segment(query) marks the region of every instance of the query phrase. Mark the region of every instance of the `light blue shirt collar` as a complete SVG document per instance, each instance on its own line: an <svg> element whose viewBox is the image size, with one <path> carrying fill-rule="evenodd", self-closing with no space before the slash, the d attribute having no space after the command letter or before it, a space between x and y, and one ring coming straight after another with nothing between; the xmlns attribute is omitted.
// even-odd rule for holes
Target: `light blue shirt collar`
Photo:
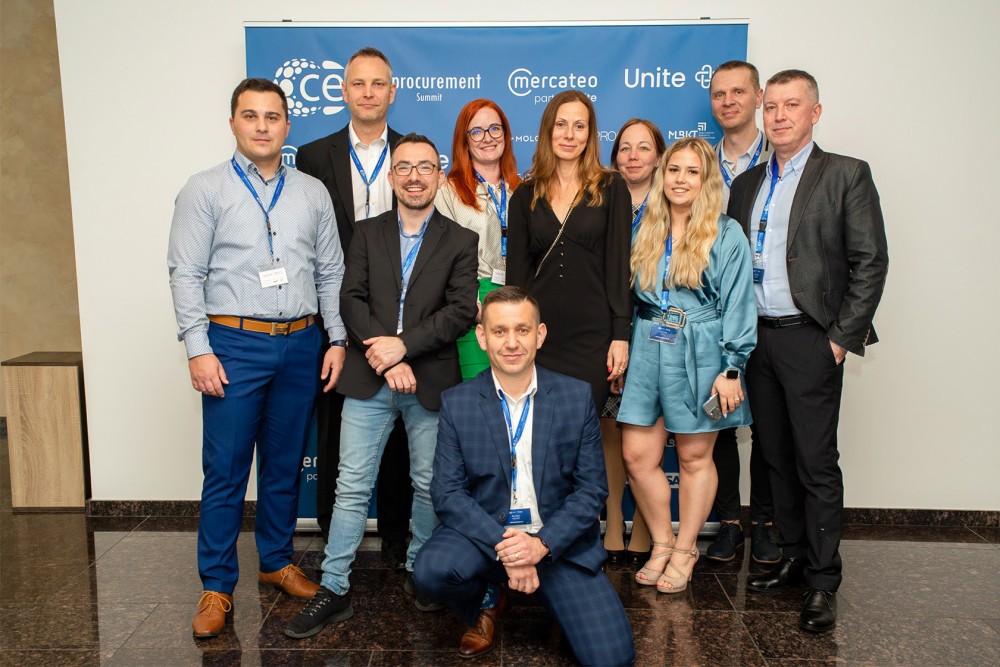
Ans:
<svg viewBox="0 0 1000 667"><path fill-rule="evenodd" d="M783 171L782 177L785 178L791 173L801 173L815 144L811 139L801 150L788 160ZM772 155L772 159L768 161L765 181L769 180L772 174L772 170L778 159L776 153Z"/></svg>

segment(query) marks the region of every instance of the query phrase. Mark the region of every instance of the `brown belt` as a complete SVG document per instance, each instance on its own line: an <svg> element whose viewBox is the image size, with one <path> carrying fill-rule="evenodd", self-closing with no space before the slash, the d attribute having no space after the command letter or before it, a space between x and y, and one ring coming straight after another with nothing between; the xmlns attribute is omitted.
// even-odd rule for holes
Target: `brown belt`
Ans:
<svg viewBox="0 0 1000 667"><path fill-rule="evenodd" d="M288 322L274 322L262 321L244 317L217 315L209 315L207 319L217 324L232 328L268 334L272 336L287 335L305 329L315 323L315 316L311 315L300 319Z"/></svg>

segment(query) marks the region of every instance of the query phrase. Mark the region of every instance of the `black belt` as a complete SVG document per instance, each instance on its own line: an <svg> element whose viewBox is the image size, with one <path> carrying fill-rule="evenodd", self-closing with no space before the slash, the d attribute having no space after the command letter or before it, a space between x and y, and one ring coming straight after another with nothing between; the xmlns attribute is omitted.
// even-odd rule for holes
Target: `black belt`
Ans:
<svg viewBox="0 0 1000 667"><path fill-rule="evenodd" d="M648 320L658 320L662 315L662 309L658 306L654 306L644 302L639 302L637 306L637 314L638 318Z"/></svg>
<svg viewBox="0 0 1000 667"><path fill-rule="evenodd" d="M758 317L758 324L770 328L783 328L797 326L814 323L814 320L806 315L802 314L793 316L777 317Z"/></svg>

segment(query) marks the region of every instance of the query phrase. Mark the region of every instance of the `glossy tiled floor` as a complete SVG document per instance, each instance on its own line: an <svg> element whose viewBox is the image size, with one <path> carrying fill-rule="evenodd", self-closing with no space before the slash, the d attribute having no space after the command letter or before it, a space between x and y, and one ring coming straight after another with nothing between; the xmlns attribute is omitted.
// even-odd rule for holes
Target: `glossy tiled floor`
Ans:
<svg viewBox="0 0 1000 667"><path fill-rule="evenodd" d="M190 622L200 590L195 561L196 519L96 518L63 514L11 515L5 442L0 441L0 666L45 665L563 665L574 664L543 610L529 597L517 596L505 621L498 649L478 660L462 661L455 650L462 628L448 612L425 614L416 611L402 591L402 576L385 568L376 549L361 552L352 578L355 617L310 639L296 642L285 637L282 629L303 603L257 585L253 534L242 533L239 544L242 578L235 593L235 615L223 636L200 642L191 637ZM764 596L746 592L747 561L720 566L701 560L689 591L668 597L634 585L625 567L608 572L631 618L641 665L815 665L842 663L901 665L1000 665L1000 533L999 529L848 526L842 551L845 567L838 628L818 637L797 630L801 589ZM307 572L316 577L322 546L317 536L298 535L296 557Z"/></svg>

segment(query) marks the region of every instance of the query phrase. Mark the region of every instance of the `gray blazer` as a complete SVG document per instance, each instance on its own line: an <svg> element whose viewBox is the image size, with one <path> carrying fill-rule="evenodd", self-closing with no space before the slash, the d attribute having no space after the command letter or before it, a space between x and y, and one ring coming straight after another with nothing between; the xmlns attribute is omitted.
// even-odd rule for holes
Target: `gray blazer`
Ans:
<svg viewBox="0 0 1000 667"><path fill-rule="evenodd" d="M879 199L869 165L858 159L825 152L815 144L803 170L791 207L786 252L786 260L792 299L798 308L825 328L829 339L847 350L863 356L865 347L878 341L871 323L883 292L888 266L887 243ZM740 222L751 243L756 237L757 222L751 220L754 203L765 177L766 164L761 164L736 178L732 185L728 214Z"/></svg>

